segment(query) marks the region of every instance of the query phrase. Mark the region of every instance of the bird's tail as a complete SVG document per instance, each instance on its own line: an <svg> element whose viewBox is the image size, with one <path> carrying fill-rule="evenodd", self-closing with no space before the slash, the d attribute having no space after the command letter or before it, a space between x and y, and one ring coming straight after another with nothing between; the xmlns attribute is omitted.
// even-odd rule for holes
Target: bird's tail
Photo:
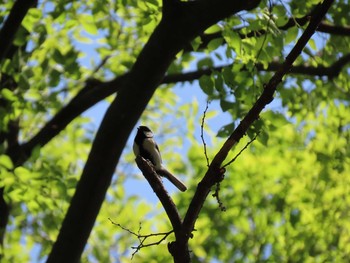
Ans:
<svg viewBox="0 0 350 263"><path fill-rule="evenodd" d="M157 170L157 173L162 176L165 177L172 183L181 191L183 192L187 190L187 187L178 179L172 174L163 167L161 169Z"/></svg>

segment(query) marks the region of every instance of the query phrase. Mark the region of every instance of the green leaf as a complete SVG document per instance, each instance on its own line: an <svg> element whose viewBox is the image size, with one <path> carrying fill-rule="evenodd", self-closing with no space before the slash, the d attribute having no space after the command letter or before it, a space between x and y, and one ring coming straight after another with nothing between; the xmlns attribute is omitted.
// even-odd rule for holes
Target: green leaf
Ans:
<svg viewBox="0 0 350 263"><path fill-rule="evenodd" d="M234 130L235 128L235 123L228 123L230 124L225 125L222 127L221 127L216 136L219 137L226 138L230 136Z"/></svg>
<svg viewBox="0 0 350 263"><path fill-rule="evenodd" d="M42 16L42 11L38 9L34 8L30 8L22 22L22 26L29 32L32 32L36 25L40 20Z"/></svg>
<svg viewBox="0 0 350 263"><path fill-rule="evenodd" d="M227 67L223 69L222 74L223 78L225 82L228 86L232 87L235 79L235 76L232 69L228 67Z"/></svg>
<svg viewBox="0 0 350 263"><path fill-rule="evenodd" d="M146 2L153 5L157 7L159 6L159 2L156 0L145 0Z"/></svg>
<svg viewBox="0 0 350 263"><path fill-rule="evenodd" d="M13 73L13 67L10 59L4 59L1 69L2 72L7 74L10 75Z"/></svg>
<svg viewBox="0 0 350 263"><path fill-rule="evenodd" d="M308 44L311 48L312 50L317 51L318 50L316 45L316 41L315 43L314 39L310 39L308 43Z"/></svg>
<svg viewBox="0 0 350 263"><path fill-rule="evenodd" d="M23 167L19 167L15 168L14 172L15 174L19 179L24 181L29 180L29 179L31 176L31 172L27 169Z"/></svg>
<svg viewBox="0 0 350 263"><path fill-rule="evenodd" d="M259 135L257 137L257 141L258 141L264 145L264 146L268 146L269 136L269 132L264 129L260 129ZM252 136L248 136L251 138L253 138L254 135L250 135Z"/></svg>
<svg viewBox="0 0 350 263"><path fill-rule="evenodd" d="M204 58L198 61L197 64L197 68L209 68L213 67L214 64L212 59L208 57L206 58Z"/></svg>
<svg viewBox="0 0 350 263"><path fill-rule="evenodd" d="M95 23L92 15L86 14L81 14L80 21L82 26L86 32L92 35L96 35L98 32L98 30Z"/></svg>
<svg viewBox="0 0 350 263"><path fill-rule="evenodd" d="M212 34L218 32L220 32L222 29L222 27L217 24L214 25L210 27L203 32L206 34Z"/></svg>
<svg viewBox="0 0 350 263"><path fill-rule="evenodd" d="M197 37L191 41L191 45L194 51L198 50L198 49L202 42L201 43L201 38L199 37Z"/></svg>
<svg viewBox="0 0 350 263"><path fill-rule="evenodd" d="M217 38L212 40L208 43L208 50L211 51L215 50L220 47L223 43L223 39L221 38Z"/></svg>
<svg viewBox="0 0 350 263"><path fill-rule="evenodd" d="M287 32L284 43L287 44L292 43L290 42L295 42L297 41L298 33L299 32L298 27L294 26L295 27L290 28Z"/></svg>
<svg viewBox="0 0 350 263"><path fill-rule="evenodd" d="M28 40L28 32L24 27L20 27L16 33L15 38L13 42L14 45L18 46L22 46L26 44Z"/></svg>
<svg viewBox="0 0 350 263"><path fill-rule="evenodd" d="M0 155L0 166L1 166L9 170L13 169L14 166L13 165L11 158L7 155Z"/></svg>
<svg viewBox="0 0 350 263"><path fill-rule="evenodd" d="M227 44L232 48L233 48L236 53L241 53L241 47L242 41L240 37L237 33L232 31L233 30L226 30L223 32L223 36Z"/></svg>
<svg viewBox="0 0 350 263"><path fill-rule="evenodd" d="M277 128L278 127L282 127L285 125L289 124L289 122L283 114L278 112L270 111L266 111L260 115L263 120L267 121L269 127Z"/></svg>
<svg viewBox="0 0 350 263"><path fill-rule="evenodd" d="M214 80L215 85L215 89L222 95L225 96L226 94L226 92L224 86L223 79L221 75L222 74L218 74L218 76L217 74Z"/></svg>
<svg viewBox="0 0 350 263"><path fill-rule="evenodd" d="M225 112L229 110L232 110L235 106L237 104L226 100L220 100L220 105L222 110Z"/></svg>
<svg viewBox="0 0 350 263"><path fill-rule="evenodd" d="M12 91L6 88L3 88L1 91L1 96L5 99L9 101L16 101L17 99L17 98Z"/></svg>
<svg viewBox="0 0 350 263"><path fill-rule="evenodd" d="M214 83L211 77L212 76L208 76L204 75L199 80L199 84L202 90L208 95L213 95L214 87Z"/></svg>

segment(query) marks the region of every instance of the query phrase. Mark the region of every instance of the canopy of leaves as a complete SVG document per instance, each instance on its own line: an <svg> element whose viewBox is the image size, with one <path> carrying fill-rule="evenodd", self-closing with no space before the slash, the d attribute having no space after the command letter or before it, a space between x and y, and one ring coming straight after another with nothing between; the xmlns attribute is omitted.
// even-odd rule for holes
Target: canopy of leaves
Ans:
<svg viewBox="0 0 350 263"><path fill-rule="evenodd" d="M348 1L340 0L335 2L277 91L274 102L265 110L228 157L232 159L257 134L257 139L228 167L219 191L220 200L227 209L221 213L217 199L209 196L197 221L190 244L192 262L350 262L350 143L350 52L350 7ZM69 1L48 1L40 1L28 11L15 35L13 42L0 64L0 227L0 259L6 262L36 262L47 258L55 241L87 159L96 130L92 119L82 115L83 110L64 125L49 125L57 134L37 142L36 135L69 104L99 87L107 94L90 97L110 103L110 84L128 73L162 17L162 4L161 0ZM262 1L255 9L240 12L213 25L196 37L178 53L140 119L154 131L167 167L185 181L189 189L186 193L171 193L181 215L185 213L198 183L208 169L201 139L201 118L207 101L211 101L203 125L207 156L211 161L224 141L250 109L275 71L282 65L284 59L306 27L313 11L320 1L292 1ZM133 164L134 159L129 142L120 160L103 205L84 251L83 262L128 262L140 241L112 221L136 233L145 234L171 231L171 225L158 202L147 198L154 195ZM171 235L159 245L143 248L134 255L134 262L171 262L171 257L165 245L175 238ZM12 1L0 3L0 23L4 24L13 6ZM27 159L16 148L23 145L31 149ZM154 236L149 243L160 240ZM95 102L85 102L90 108ZM6 213L6 206L9 210L8 223ZM135 191L137 184L142 191Z"/></svg>

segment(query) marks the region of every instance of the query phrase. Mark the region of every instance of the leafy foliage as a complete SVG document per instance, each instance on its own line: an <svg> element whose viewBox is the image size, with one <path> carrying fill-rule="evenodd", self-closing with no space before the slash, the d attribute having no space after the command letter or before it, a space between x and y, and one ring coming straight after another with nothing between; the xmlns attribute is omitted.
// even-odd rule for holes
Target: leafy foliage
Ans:
<svg viewBox="0 0 350 263"><path fill-rule="evenodd" d="M257 138L226 171L224 180L220 186L220 199L228 210L221 213L215 198L209 197L195 226L194 237L190 241L193 262L349 262L349 177L350 171L349 52L349 6L346 1L335 1L330 11L278 90L275 100L260 116L246 136L228 156L229 161L258 133ZM159 0L138 1L137 0L72 2L66 1L39 1L38 5L30 9L17 32L8 56L0 64L0 185L4 199L11 209L0 257L7 262L34 262L45 259L50 252L68 208L88 156L95 133L90 118L79 116L46 145L38 144L30 153L30 158L23 163L15 162L10 150L27 143L92 80L104 83L129 72L152 33L161 20L162 4ZM320 1L295 1L284 3L280 1L262 1L257 8L239 13L210 27L180 52L169 68L161 86L156 92L140 120L155 131L166 166L184 179L189 189L186 193L171 193L181 215L186 211L197 185L207 169L200 133L201 116L206 101L210 101L204 128L208 159L212 159L222 144L250 109L307 25L308 17ZM134 160L129 141L126 146L83 256L83 262L128 262L138 241L129 233L113 225L108 218L132 231L146 233L170 231L171 226L157 201L145 199L153 194L135 166L130 165ZM134 257L134 262L169 262L171 259L164 242L158 246L143 248ZM4 23L12 8L11 3L0 3L0 21ZM173 81L165 82L166 77L173 77ZM171 234L167 242L175 239Z"/></svg>

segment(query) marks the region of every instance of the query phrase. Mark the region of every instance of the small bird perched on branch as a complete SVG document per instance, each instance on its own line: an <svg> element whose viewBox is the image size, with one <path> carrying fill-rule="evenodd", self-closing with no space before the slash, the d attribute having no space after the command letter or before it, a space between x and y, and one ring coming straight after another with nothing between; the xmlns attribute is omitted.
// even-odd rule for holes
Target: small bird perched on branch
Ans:
<svg viewBox="0 0 350 263"><path fill-rule="evenodd" d="M148 127L144 126L139 126L137 133L134 140L133 149L135 156L140 156L151 161L154 166L157 173L162 176L165 177L172 183L181 191L186 191L187 187L178 179L172 174L162 165L162 161L160 152L157 144L153 138L153 133Z"/></svg>

